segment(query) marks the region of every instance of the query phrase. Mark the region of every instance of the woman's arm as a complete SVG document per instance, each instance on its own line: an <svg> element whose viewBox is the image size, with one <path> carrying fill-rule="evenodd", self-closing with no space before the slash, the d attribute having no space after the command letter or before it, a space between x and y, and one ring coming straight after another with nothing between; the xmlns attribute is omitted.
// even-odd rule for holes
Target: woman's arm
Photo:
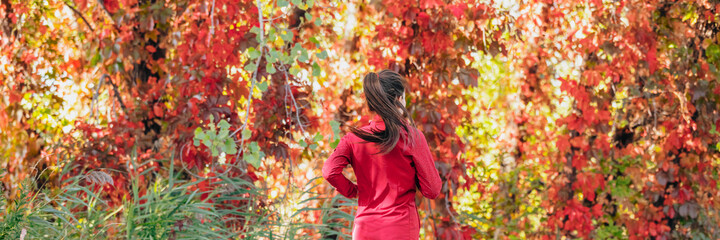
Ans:
<svg viewBox="0 0 720 240"><path fill-rule="evenodd" d="M416 133L412 140L414 141L414 146L411 150L411 154L415 167L420 190L423 196L432 199L436 198L440 193L442 181L436 168L425 137L419 130L415 130Z"/></svg>
<svg viewBox="0 0 720 240"><path fill-rule="evenodd" d="M347 135L342 138L340 142L331 155L325 162L322 169L323 177L343 195L348 198L353 198L357 196L357 185L345 177L342 173L343 169L348 165L352 155L352 150L350 144L347 139Z"/></svg>

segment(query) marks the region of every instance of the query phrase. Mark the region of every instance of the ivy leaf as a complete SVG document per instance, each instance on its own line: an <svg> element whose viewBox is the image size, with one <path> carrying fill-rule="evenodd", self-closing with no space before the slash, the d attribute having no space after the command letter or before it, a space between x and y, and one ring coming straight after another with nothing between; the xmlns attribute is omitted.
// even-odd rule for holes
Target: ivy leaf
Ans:
<svg viewBox="0 0 720 240"><path fill-rule="evenodd" d="M251 63L247 64L244 68L244 70L248 72L249 73L251 73L257 70L257 65L256 67L255 63Z"/></svg>
<svg viewBox="0 0 720 240"><path fill-rule="evenodd" d="M268 81L264 81L259 83L258 84L258 88L263 92L267 91L268 87Z"/></svg>
<svg viewBox="0 0 720 240"><path fill-rule="evenodd" d="M268 31L268 35L267 33L266 38L269 42L272 42L276 40L277 38L276 32L276 28L270 27Z"/></svg>
<svg viewBox="0 0 720 240"><path fill-rule="evenodd" d="M324 50L322 51L321 52L316 54L317 57L322 60L326 59L328 56L327 51Z"/></svg>
<svg viewBox="0 0 720 240"><path fill-rule="evenodd" d="M333 132L333 139L340 139L340 124L338 121L332 120L331 119L330 124L331 128Z"/></svg>
<svg viewBox="0 0 720 240"><path fill-rule="evenodd" d="M232 138L226 138L225 141L224 148L224 152L228 154L236 154L237 152L237 146L235 142Z"/></svg>
<svg viewBox="0 0 720 240"><path fill-rule="evenodd" d="M255 26L250 30L251 33L255 33L256 35L256 39L259 43L260 42L260 38L261 34L263 34L261 29L259 27Z"/></svg>
<svg viewBox="0 0 720 240"><path fill-rule="evenodd" d="M276 69L274 67L272 63L268 62L266 66L266 71L270 74L272 74L276 73Z"/></svg>
<svg viewBox="0 0 720 240"><path fill-rule="evenodd" d="M334 149L335 148L336 148L340 141L340 139L338 139L334 140L334 141L330 143L330 147Z"/></svg>
<svg viewBox="0 0 720 240"><path fill-rule="evenodd" d="M303 5L302 0L291 0L292 4L297 6L299 8L303 10L304 10L303 7L304 3Z"/></svg>
<svg viewBox="0 0 720 240"><path fill-rule="evenodd" d="M296 65L295 65L289 69L290 74L294 76L297 76L299 74L300 68Z"/></svg>
<svg viewBox="0 0 720 240"><path fill-rule="evenodd" d="M277 62L277 60L279 60L281 56L281 55L278 51L273 48L272 48L268 51L269 53L268 62L273 63Z"/></svg>
<svg viewBox="0 0 720 240"><path fill-rule="evenodd" d="M293 36L294 36L293 32L289 30L283 30L280 35L281 39L287 42L291 42L293 40Z"/></svg>
<svg viewBox="0 0 720 240"><path fill-rule="evenodd" d="M198 127L195 131L194 134L193 143L196 147L200 145L200 141L206 138L206 134L203 132L202 128Z"/></svg>
<svg viewBox="0 0 720 240"><path fill-rule="evenodd" d="M250 138L252 133L252 131L247 128L246 128L242 130L241 136L243 140L246 140Z"/></svg>
<svg viewBox="0 0 720 240"><path fill-rule="evenodd" d="M262 55L262 52L257 50L253 47L249 47L251 48L248 48L248 53L250 58L252 59L256 59Z"/></svg>
<svg viewBox="0 0 720 240"><path fill-rule="evenodd" d="M222 119L218 124L217 126L221 129L228 129L232 126L224 119Z"/></svg>
<svg viewBox="0 0 720 240"><path fill-rule="evenodd" d="M229 132L230 124L224 119L219 122L218 127L220 128L218 134L217 138L220 139L224 139L228 137L229 136Z"/></svg>
<svg viewBox="0 0 720 240"><path fill-rule="evenodd" d="M323 140L323 135L318 132L315 136L314 135L313 141L316 142Z"/></svg>
<svg viewBox="0 0 720 240"><path fill-rule="evenodd" d="M219 152L217 148L213 147L209 148L211 149L211 154L213 157L217 157L219 154Z"/></svg>
<svg viewBox="0 0 720 240"><path fill-rule="evenodd" d="M303 48L301 53L299 57L298 56L298 61L303 62L307 62L309 59L309 55L307 51Z"/></svg>
<svg viewBox="0 0 720 240"><path fill-rule="evenodd" d="M252 165L256 168L259 168L261 164L261 160L264 156L264 152L263 154L259 149L257 142L251 142L248 147L248 152L244 154L244 155L243 159L247 162Z"/></svg>

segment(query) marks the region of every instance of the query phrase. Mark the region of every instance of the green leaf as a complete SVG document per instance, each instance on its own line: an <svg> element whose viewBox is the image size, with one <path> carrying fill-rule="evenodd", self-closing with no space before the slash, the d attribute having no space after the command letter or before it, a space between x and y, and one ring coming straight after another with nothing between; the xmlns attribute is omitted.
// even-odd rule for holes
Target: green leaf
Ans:
<svg viewBox="0 0 720 240"><path fill-rule="evenodd" d="M338 139L334 140L334 141L330 143L330 147L334 149L335 148L336 148L340 141L340 139Z"/></svg>
<svg viewBox="0 0 720 240"><path fill-rule="evenodd" d="M318 146L317 144L312 144L308 147L312 150L316 150Z"/></svg>
<svg viewBox="0 0 720 240"><path fill-rule="evenodd" d="M316 44L319 44L320 43L318 39L314 36L311 36L309 39L310 41Z"/></svg>
<svg viewBox="0 0 720 240"><path fill-rule="evenodd" d="M303 62L308 62L309 60L309 55L306 49L303 48L299 57L298 56L298 61Z"/></svg>
<svg viewBox="0 0 720 240"><path fill-rule="evenodd" d="M317 26L321 26L322 24L322 22L320 18L318 17L317 17L314 22L315 25Z"/></svg>
<svg viewBox="0 0 720 240"><path fill-rule="evenodd" d="M333 120L331 120L330 123L331 128L333 132L335 135L339 135L340 131L340 122Z"/></svg>
<svg viewBox="0 0 720 240"><path fill-rule="evenodd" d="M220 129L217 136L217 139L224 139L228 137L229 135L229 129Z"/></svg>
<svg viewBox="0 0 720 240"><path fill-rule="evenodd" d="M250 32L253 33L257 34L255 35L260 35L261 33L261 29L259 27L255 26L252 28L251 28Z"/></svg>
<svg viewBox="0 0 720 240"><path fill-rule="evenodd" d="M251 63L247 64L244 68L244 70L248 72L249 73L251 73L257 70L257 65L256 67L255 63Z"/></svg>
<svg viewBox="0 0 720 240"><path fill-rule="evenodd" d="M312 19L312 15L308 12L305 12L304 16L306 20L306 21L310 21Z"/></svg>
<svg viewBox="0 0 720 240"><path fill-rule="evenodd" d="M272 63L268 62L266 66L266 71L270 74L272 74L276 73L276 69L274 67Z"/></svg>
<svg viewBox="0 0 720 240"><path fill-rule="evenodd" d="M268 35L267 33L266 38L269 42L272 42L276 40L277 36L276 28L270 27L268 31Z"/></svg>
<svg viewBox="0 0 720 240"><path fill-rule="evenodd" d="M227 138L225 141L224 148L224 152L228 154L236 154L237 152L237 146L235 142L232 138Z"/></svg>
<svg viewBox="0 0 720 240"><path fill-rule="evenodd" d="M318 132L315 136L314 135L313 141L316 142L323 140L323 135Z"/></svg>
<svg viewBox="0 0 720 240"><path fill-rule="evenodd" d="M221 129L228 129L232 126L224 119L222 119L218 124L217 126Z"/></svg>
<svg viewBox="0 0 720 240"><path fill-rule="evenodd" d="M259 168L261 164L261 160L265 155L259 149L257 142L250 142L248 148L249 151L244 154L243 159L247 162L252 165L256 168Z"/></svg>
<svg viewBox="0 0 720 240"><path fill-rule="evenodd" d="M252 59L256 59L262 55L262 52L257 50L253 47L249 47L251 48L248 48L248 53L250 58Z"/></svg>
<svg viewBox="0 0 720 240"><path fill-rule="evenodd" d="M265 92L268 88L268 81L264 81L259 83L258 84L258 88L263 92Z"/></svg>
<svg viewBox="0 0 720 240"><path fill-rule="evenodd" d="M273 48L272 47L269 51L269 55L268 60L270 63L274 63L277 62L278 58L279 60L281 56L280 52L279 52Z"/></svg>
<svg viewBox="0 0 720 240"><path fill-rule="evenodd" d="M277 2L277 6L280 7L285 7L289 5L289 2L284 0L278 0Z"/></svg>
<svg viewBox="0 0 720 240"><path fill-rule="evenodd" d="M205 133L203 132L202 128L199 127L195 129L193 141L195 147L200 145L200 141L206 138L207 137Z"/></svg>
<svg viewBox="0 0 720 240"><path fill-rule="evenodd" d="M288 30L283 30L280 37L281 37L281 39L287 42L291 42L293 38L294 35L292 31Z"/></svg>
<svg viewBox="0 0 720 240"><path fill-rule="evenodd" d="M298 144L302 147L304 148L308 146L307 144L304 140L300 140Z"/></svg>
<svg viewBox="0 0 720 240"><path fill-rule="evenodd" d="M259 146L257 142L250 142L249 144L249 148L251 151L251 153L255 153L259 151Z"/></svg>
<svg viewBox="0 0 720 240"><path fill-rule="evenodd" d="M252 131L247 128L245 128L244 130L243 128L241 135L243 140L246 140L250 138L252 134Z"/></svg>
<svg viewBox="0 0 720 240"><path fill-rule="evenodd" d="M299 74L300 68L296 65L295 65L289 69L290 74L296 76Z"/></svg>
<svg viewBox="0 0 720 240"><path fill-rule="evenodd" d="M327 51L324 50L319 53L316 53L316 56L320 59L322 60L327 58L328 56Z"/></svg>
<svg viewBox="0 0 720 240"><path fill-rule="evenodd" d="M101 59L101 57L99 53L98 53L94 55L90 62L90 66L95 66Z"/></svg>
<svg viewBox="0 0 720 240"><path fill-rule="evenodd" d="M312 75L316 77L320 76L322 71L321 70L320 66L319 66L316 61L315 64L314 62L312 66L313 72L312 70Z"/></svg>

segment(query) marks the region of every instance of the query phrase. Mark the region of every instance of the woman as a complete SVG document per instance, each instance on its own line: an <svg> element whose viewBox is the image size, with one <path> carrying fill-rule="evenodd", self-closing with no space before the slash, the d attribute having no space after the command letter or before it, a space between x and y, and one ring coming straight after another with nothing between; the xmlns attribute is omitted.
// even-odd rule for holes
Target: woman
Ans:
<svg viewBox="0 0 720 240"><path fill-rule="evenodd" d="M424 135L412 125L405 104L405 80L397 72L384 70L377 74L371 72L364 77L363 87L369 109L377 115L369 125L361 128L352 128L352 132L343 137L323 167L323 177L343 195L349 198L359 197L358 208L353 227L353 239L359 240L370 239L418 239L420 224L415 202L416 185L424 196L432 199L440 195L441 181L426 141ZM348 164L352 165L357 179L357 186L341 173Z"/></svg>

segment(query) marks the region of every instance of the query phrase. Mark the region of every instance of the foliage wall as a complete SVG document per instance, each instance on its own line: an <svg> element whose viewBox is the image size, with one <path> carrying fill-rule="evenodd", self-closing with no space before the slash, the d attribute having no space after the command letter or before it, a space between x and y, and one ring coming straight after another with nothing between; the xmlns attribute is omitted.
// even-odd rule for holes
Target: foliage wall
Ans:
<svg viewBox="0 0 720 240"><path fill-rule="evenodd" d="M349 238L354 200L341 198L318 175L323 162L349 127L366 124L370 114L364 105L361 82L364 73L388 68L399 72L409 80L408 106L417 125L428 141L443 181L442 195L434 201L416 197L423 224L420 235L429 239L511 239L522 238L664 239L720 237L719 114L720 1L537 1L381 0L357 1L295 0L219 0L197 1L124 0L0 1L0 157L2 193L0 236L147 238Z"/></svg>

